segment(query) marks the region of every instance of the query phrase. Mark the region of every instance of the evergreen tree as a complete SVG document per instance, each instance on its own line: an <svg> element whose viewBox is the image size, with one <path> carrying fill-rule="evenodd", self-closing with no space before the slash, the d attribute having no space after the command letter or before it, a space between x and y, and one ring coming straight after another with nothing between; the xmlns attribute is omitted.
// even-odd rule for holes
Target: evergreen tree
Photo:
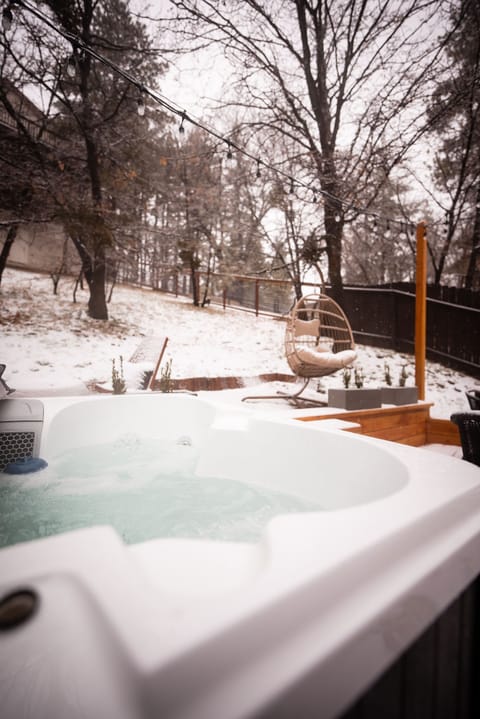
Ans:
<svg viewBox="0 0 480 719"><path fill-rule="evenodd" d="M140 89L108 65L109 61L140 83L152 87L164 68L154 53L145 27L134 19L125 0L106 0L102 4L91 0L48 0L45 4L50 12L50 21L70 38L71 46L37 16L31 17L25 9L19 13L17 22L23 26L24 33L9 41L9 68L12 75L46 90L52 98L49 127L58 137L57 161L63 172L61 188L57 185L54 194L58 212L79 254L90 294L88 308L90 316L97 319L108 319L105 288L107 265L115 253L118 228L141 217L140 199L145 202L150 191L144 177L150 161L153 131L165 124L161 114L157 114L158 124L137 116L138 101L145 102ZM25 49L33 55L27 68L25 62ZM106 58L107 64L95 58L95 52Z"/></svg>

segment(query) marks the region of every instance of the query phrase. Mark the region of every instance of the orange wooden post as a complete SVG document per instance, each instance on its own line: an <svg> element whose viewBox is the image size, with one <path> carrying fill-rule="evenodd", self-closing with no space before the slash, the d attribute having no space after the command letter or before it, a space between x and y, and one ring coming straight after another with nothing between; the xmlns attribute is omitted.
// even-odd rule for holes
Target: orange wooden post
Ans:
<svg viewBox="0 0 480 719"><path fill-rule="evenodd" d="M426 297L427 263L426 222L421 222L417 225L416 232L416 292L415 315L415 383L418 388L418 395L420 400L425 400L425 374L426 352Z"/></svg>

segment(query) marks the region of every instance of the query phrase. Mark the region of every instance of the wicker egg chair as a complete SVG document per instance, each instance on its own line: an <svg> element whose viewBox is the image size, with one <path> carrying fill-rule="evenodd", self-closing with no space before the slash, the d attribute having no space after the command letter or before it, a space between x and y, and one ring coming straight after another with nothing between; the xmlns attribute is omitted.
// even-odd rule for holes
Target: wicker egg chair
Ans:
<svg viewBox="0 0 480 719"><path fill-rule="evenodd" d="M298 401L298 400L320 405L325 403L301 397L311 379L331 374L351 364L356 358L355 345L351 328L345 313L335 301L324 293L305 295L294 306L287 321L285 336L285 346L286 358L291 370L297 378L304 378L305 382L299 391L294 394L277 393L271 396L245 397L244 400L277 398L281 396L289 400Z"/></svg>

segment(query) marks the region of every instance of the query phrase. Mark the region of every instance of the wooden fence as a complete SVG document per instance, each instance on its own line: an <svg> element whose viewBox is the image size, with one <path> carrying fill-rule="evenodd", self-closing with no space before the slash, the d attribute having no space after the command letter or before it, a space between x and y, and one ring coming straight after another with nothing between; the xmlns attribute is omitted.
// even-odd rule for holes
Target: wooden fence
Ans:
<svg viewBox="0 0 480 719"><path fill-rule="evenodd" d="M346 287L344 293L343 307L351 323L356 341L365 344L393 349L402 352L414 354L415 294L394 289L363 287ZM480 377L480 308L454 304L427 296L427 357L431 359L475 377Z"/></svg>

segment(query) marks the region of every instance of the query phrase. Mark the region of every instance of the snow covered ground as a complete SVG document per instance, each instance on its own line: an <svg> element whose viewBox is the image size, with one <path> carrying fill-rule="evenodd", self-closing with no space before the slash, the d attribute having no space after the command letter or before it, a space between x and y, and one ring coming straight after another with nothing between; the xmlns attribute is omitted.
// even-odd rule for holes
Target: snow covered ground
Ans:
<svg viewBox="0 0 480 719"><path fill-rule="evenodd" d="M125 376L129 389L138 388L140 366L127 361L145 336L167 336L169 340L164 362L171 359L172 378L226 376L251 377L267 373L290 373L284 354L284 321L212 306L204 309L194 307L190 300L148 290L122 286L116 287L110 304L108 321L94 321L87 316L86 307L88 296L85 290L77 292L77 303L73 302L73 279L61 279L57 295L53 295L53 285L49 276L6 268L0 288L0 362L7 365L3 378L21 394L39 395L52 393L71 395L86 393L93 383L110 383L113 358L117 364L121 355L124 360ZM448 418L452 412L468 410L465 389L480 388L480 381L428 361L426 400L435 403L431 413L433 417ZM383 385L384 363L388 362L394 382L398 377L402 366L406 364L410 376L407 384L413 384L414 368L413 357L359 344L357 364L365 374L365 386ZM342 387L341 372L318 381L311 381L311 387L320 391L319 399L325 399L327 387ZM260 387L250 388L242 394L271 393L278 385L264 384Z"/></svg>

